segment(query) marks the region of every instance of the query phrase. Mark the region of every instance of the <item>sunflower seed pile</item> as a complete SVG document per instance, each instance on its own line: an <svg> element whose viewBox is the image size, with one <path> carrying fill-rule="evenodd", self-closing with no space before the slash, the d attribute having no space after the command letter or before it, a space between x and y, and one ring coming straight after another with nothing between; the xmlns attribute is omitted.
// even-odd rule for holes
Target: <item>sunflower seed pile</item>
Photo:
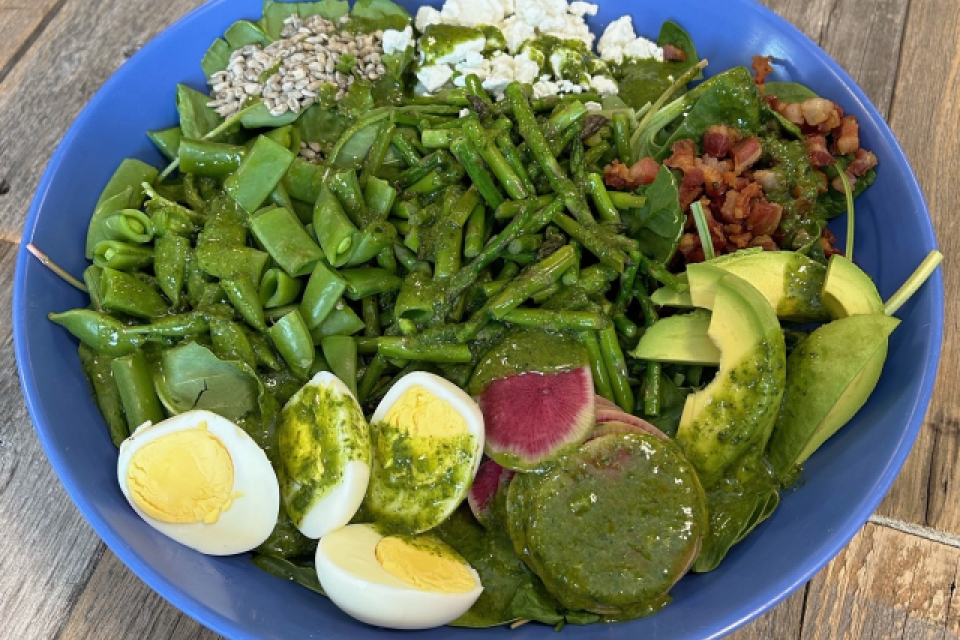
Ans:
<svg viewBox="0 0 960 640"><path fill-rule="evenodd" d="M382 63L382 31L358 35L341 32L334 23L316 15L303 19L295 15L285 20L280 39L266 46L248 45L232 52L227 69L214 74L208 79L212 100L207 104L223 117L229 117L258 97L264 102L274 117L290 111L298 113L316 102L318 93L326 83L336 87L336 100L342 99L357 77L375 81L387 71ZM341 27L350 20L345 15L340 21ZM262 82L263 76L271 70L271 74Z"/></svg>

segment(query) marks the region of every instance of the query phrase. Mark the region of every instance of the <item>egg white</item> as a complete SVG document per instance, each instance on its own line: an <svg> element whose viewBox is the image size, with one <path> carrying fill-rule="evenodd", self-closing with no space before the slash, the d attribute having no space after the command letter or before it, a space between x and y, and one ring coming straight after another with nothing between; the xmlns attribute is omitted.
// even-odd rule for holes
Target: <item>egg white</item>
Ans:
<svg viewBox="0 0 960 640"><path fill-rule="evenodd" d="M117 475L120 489L135 512L151 526L165 535L186 546L208 555L231 555L251 550L266 540L276 525L280 504L279 486L276 475L263 450L238 426L225 418L205 410L194 410L170 418L157 424L145 423L121 444L117 467ZM221 513L216 523L194 523L182 524L162 522L144 513L132 499L127 483L127 472L132 456L143 446L157 439L179 431L198 428L201 422L206 422L209 433L217 437L230 455L234 470L234 481L231 494L243 494L234 499L229 509Z"/></svg>
<svg viewBox="0 0 960 640"><path fill-rule="evenodd" d="M340 481L324 496L305 512L303 519L298 528L307 537L316 539L347 524L360 507L368 486L370 475L369 463L354 460L347 463L343 471ZM339 393L350 398L356 403L356 399L348 387L336 376L328 372L319 372L303 387L318 386L331 386ZM287 406L298 402L303 392L302 388L288 401ZM364 423L363 428L368 428Z"/></svg>
<svg viewBox="0 0 960 640"><path fill-rule="evenodd" d="M427 629L447 624L464 614L480 596L482 587L478 573L471 567L465 565L475 579L475 588L465 593L441 593L421 590L387 572L379 563L375 554L376 546L383 537L371 525L354 524L332 532L320 540L316 554L316 567L319 580L328 597L347 614L365 623L386 628L409 630Z"/></svg>

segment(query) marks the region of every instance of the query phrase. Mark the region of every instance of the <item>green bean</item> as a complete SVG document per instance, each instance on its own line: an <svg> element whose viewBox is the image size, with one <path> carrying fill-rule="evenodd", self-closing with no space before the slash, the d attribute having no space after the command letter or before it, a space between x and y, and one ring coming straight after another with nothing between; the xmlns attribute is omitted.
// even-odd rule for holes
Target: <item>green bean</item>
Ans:
<svg viewBox="0 0 960 640"><path fill-rule="evenodd" d="M388 365L386 358L377 353L371 360L364 372L358 385L357 398L360 403L364 403L380 382L386 372Z"/></svg>
<svg viewBox="0 0 960 640"><path fill-rule="evenodd" d="M617 151L617 155L621 162L630 167L633 163L630 141L630 124L626 112L619 111L614 114L613 119L614 137Z"/></svg>
<svg viewBox="0 0 960 640"><path fill-rule="evenodd" d="M530 299L537 305L541 305L558 293L562 290L562 285L558 282L554 282L554 283L534 293Z"/></svg>
<svg viewBox="0 0 960 640"><path fill-rule="evenodd" d="M639 327L622 312L614 315L613 318L613 322L619 334L623 335L625 338L632 339L637 337L639 333Z"/></svg>
<svg viewBox="0 0 960 640"><path fill-rule="evenodd" d="M365 323L352 308L341 300L336 305L321 324L311 330L311 336L316 346L322 338L336 335L352 335L364 329Z"/></svg>
<svg viewBox="0 0 960 640"><path fill-rule="evenodd" d="M402 282L401 278L383 269L371 267L361 267L341 270L340 275L346 283L345 297L352 300L359 300L368 296L392 292L400 289Z"/></svg>
<svg viewBox="0 0 960 640"><path fill-rule="evenodd" d="M611 244L593 228L589 228L558 212L552 219L567 234L596 256L601 263L621 272L625 268L627 261L627 256L619 249Z"/></svg>
<svg viewBox="0 0 960 640"><path fill-rule="evenodd" d="M415 198L411 200L396 200L391 208L390 213L393 216L400 219L407 220L418 211L422 208L418 200Z"/></svg>
<svg viewBox="0 0 960 640"><path fill-rule="evenodd" d="M519 308L513 310L502 319L506 322L519 325L546 328L554 330L577 329L605 329L609 324L609 320L602 314L594 312L582 311L552 310Z"/></svg>
<svg viewBox="0 0 960 640"><path fill-rule="evenodd" d="M418 272L425 273L428 277L432 274L432 269L428 262L418 260L417 255L400 243L394 243L394 252L395 256L408 272Z"/></svg>
<svg viewBox="0 0 960 640"><path fill-rule="evenodd" d="M615 191L607 191L607 197L617 209L622 210L636 208L640 208L644 206L647 199L645 196L637 195L632 193Z"/></svg>
<svg viewBox="0 0 960 640"><path fill-rule="evenodd" d="M621 220L619 213L610 198L603 181L603 177L598 174L592 173L586 177L586 183L600 217L605 222L620 224Z"/></svg>
<svg viewBox="0 0 960 640"><path fill-rule="evenodd" d="M415 338L397 337L385 337L378 338L378 353L388 359L394 358L404 360L411 360L427 362L454 363L469 363L472 358L469 348L466 344L449 344L419 341Z"/></svg>
<svg viewBox="0 0 960 640"><path fill-rule="evenodd" d="M440 167L446 163L448 154L445 150L440 149L418 160L418 162L412 165L397 176L395 183L400 189L406 189L419 181L425 177L432 171Z"/></svg>
<svg viewBox="0 0 960 640"><path fill-rule="evenodd" d="M314 344L309 330L298 310L294 309L275 323L267 332L282 357L293 373L302 378L306 378L314 359Z"/></svg>
<svg viewBox="0 0 960 640"><path fill-rule="evenodd" d="M165 316L152 320L149 324L128 326L127 331L133 334L142 334L155 336L176 337L184 337L206 333L209 329L208 314L198 311L192 311L185 313Z"/></svg>
<svg viewBox="0 0 960 640"><path fill-rule="evenodd" d="M518 237L511 241L507 248L508 253L515 255L527 252L534 252L540 248L544 241L543 234L525 234Z"/></svg>
<svg viewBox="0 0 960 640"><path fill-rule="evenodd" d="M154 271L159 285L164 294L169 298L174 305L178 305L186 276L186 266L191 244L188 239L175 235L166 235L156 239L155 247Z"/></svg>
<svg viewBox="0 0 960 640"><path fill-rule="evenodd" d="M379 314L379 304L376 297L371 296L362 300L361 307L364 325L364 335L370 337L378 337L381 333Z"/></svg>
<svg viewBox="0 0 960 640"><path fill-rule="evenodd" d="M385 219L392 209L397 196L397 191L386 181L370 175L365 183L364 198L372 220Z"/></svg>
<svg viewBox="0 0 960 640"><path fill-rule="evenodd" d="M335 195L325 183L320 191L314 210L313 219L314 228L321 248L328 262L335 267L343 266L349 258L349 251L357 228L347 216Z"/></svg>
<svg viewBox="0 0 960 640"><path fill-rule="evenodd" d="M459 137L451 145L451 149L457 157L473 183L477 188L480 194L490 207L496 208L505 200L498 190L490 173L487 169L478 151L467 137Z"/></svg>
<svg viewBox="0 0 960 640"><path fill-rule="evenodd" d="M126 314L140 318L150 319L166 314L168 310L168 306L159 292L152 286L135 275L109 268L103 268L101 276L100 291L101 303L106 311Z"/></svg>
<svg viewBox="0 0 960 640"><path fill-rule="evenodd" d="M462 118L464 132L473 147L498 179L509 197L516 200L524 199L536 192L528 192L523 183L508 162L494 141L484 129L476 117Z"/></svg>
<svg viewBox="0 0 960 640"><path fill-rule="evenodd" d="M104 240L97 243L93 251L93 263L100 267L126 271L138 270L151 265L154 259L154 251L150 248L123 242L111 240Z"/></svg>
<svg viewBox="0 0 960 640"><path fill-rule="evenodd" d="M344 382L356 398L357 392L357 349L355 341L347 336L331 336L324 338L321 342L321 348L324 356L334 374Z"/></svg>
<svg viewBox="0 0 960 640"><path fill-rule="evenodd" d="M632 413L634 408L634 396L629 384L626 362L617 337L616 328L612 325L598 332L601 352L605 366L609 375L616 403L627 413Z"/></svg>
<svg viewBox="0 0 960 640"><path fill-rule="evenodd" d="M375 177L380 171L385 157L391 145L391 139L396 128L393 122L393 114L391 111L391 117L381 124L373 143L367 154L363 169L359 178L360 185L365 188L371 178Z"/></svg>
<svg viewBox="0 0 960 640"><path fill-rule="evenodd" d="M571 247L565 246L526 270L517 278L509 283L494 299L489 302L489 315L496 320L501 320L514 309L533 294L555 283L566 269L577 259Z"/></svg>
<svg viewBox="0 0 960 640"><path fill-rule="evenodd" d="M383 248L377 255L377 262L378 266L394 274L398 273L398 264L392 244Z"/></svg>
<svg viewBox="0 0 960 640"><path fill-rule="evenodd" d="M584 164L587 166L593 165L598 161L611 149L611 145L604 141L603 141L598 144L589 147L584 154Z"/></svg>
<svg viewBox="0 0 960 640"><path fill-rule="evenodd" d="M357 227L363 227L370 221L369 216L357 175L354 170L351 170L333 174L326 182L339 201L346 214Z"/></svg>
<svg viewBox="0 0 960 640"><path fill-rule="evenodd" d="M421 158L420 154L406 136L402 134L400 130L396 130L391 137L391 142L403 161L410 167L416 166L420 162Z"/></svg>
<svg viewBox="0 0 960 640"><path fill-rule="evenodd" d="M164 415L146 359L141 351L115 358L110 365L118 390L129 430L131 434L139 427L148 422L156 423L164 420Z"/></svg>
<svg viewBox="0 0 960 640"><path fill-rule="evenodd" d="M450 219L440 221L436 240L434 277L439 280L444 280L450 277L459 270L461 262L461 252L464 242L464 231ZM482 204L477 208L482 210Z"/></svg>
<svg viewBox="0 0 960 640"><path fill-rule="evenodd" d="M358 336L354 338L358 348L358 354L369 355L376 354L378 351L378 338L370 338L362 336Z"/></svg>
<svg viewBox="0 0 960 640"><path fill-rule="evenodd" d="M320 325L335 307L346 289L346 281L322 261L318 261L309 279L299 306L299 311L307 327L312 329Z"/></svg>
<svg viewBox="0 0 960 640"><path fill-rule="evenodd" d="M537 192L535 187L516 147L508 134L502 133L496 137L496 144L508 164L513 170L524 188L530 196L535 196Z"/></svg>
<svg viewBox="0 0 960 640"><path fill-rule="evenodd" d="M231 304L248 324L259 331L266 331L266 326L263 306L260 299L258 286L244 275L240 274L234 278L221 280L220 284Z"/></svg>
<svg viewBox="0 0 960 640"><path fill-rule="evenodd" d="M601 349L597 339L597 333L594 331L581 331L579 334L581 342L584 346L588 354L596 393L612 402L616 402L610 375L607 370L606 364L601 353Z"/></svg>
<svg viewBox="0 0 960 640"><path fill-rule="evenodd" d="M224 189L237 203L242 209L250 213L257 210L267 198L281 180L296 156L287 149L266 136L259 136L244 157L238 169L224 180Z"/></svg>
<svg viewBox="0 0 960 640"><path fill-rule="evenodd" d="M284 270L277 268L271 268L265 273L260 283L259 290L259 298L264 308L271 308L289 304L297 300L303 287L303 282L299 279L291 277Z"/></svg>
<svg viewBox="0 0 960 640"><path fill-rule="evenodd" d="M110 437L114 445L119 447L130 433L124 415L121 397L112 373L112 367L113 357L99 352L82 342L78 352L83 370L93 389L98 408L107 426Z"/></svg>
<svg viewBox="0 0 960 640"><path fill-rule="evenodd" d="M257 362L255 354L246 334L239 324L227 319L214 316L209 319L209 326L213 350L217 357L224 360L238 360L248 365L251 369L255 369Z"/></svg>
<svg viewBox="0 0 960 640"><path fill-rule="evenodd" d="M486 206L481 202L476 207L471 215L468 219L465 231L463 253L466 258L474 258L481 253L489 235L489 226L487 223Z"/></svg>
<svg viewBox="0 0 960 640"><path fill-rule="evenodd" d="M180 143L178 150L179 168L182 173L224 179L238 170L247 152L244 146L184 138Z"/></svg>

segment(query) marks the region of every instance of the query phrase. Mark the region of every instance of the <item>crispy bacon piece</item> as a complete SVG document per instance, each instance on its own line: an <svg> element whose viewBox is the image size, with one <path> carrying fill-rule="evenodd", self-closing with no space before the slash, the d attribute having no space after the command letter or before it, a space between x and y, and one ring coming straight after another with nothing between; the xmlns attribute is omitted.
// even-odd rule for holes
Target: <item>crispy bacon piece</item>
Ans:
<svg viewBox="0 0 960 640"><path fill-rule="evenodd" d="M765 251L775 251L780 250L778 246L769 235L759 235L761 236L756 236L750 241L749 246L752 247L760 247Z"/></svg>
<svg viewBox="0 0 960 640"><path fill-rule="evenodd" d="M813 166L818 168L824 166L833 165L836 161L834 157L827 149L827 142L825 136L816 134L814 135L809 135L804 138L804 142L807 148L810 161Z"/></svg>
<svg viewBox="0 0 960 640"><path fill-rule="evenodd" d="M687 55L685 51L671 44L665 44L663 47L663 53L664 61L680 61L682 62L687 60Z"/></svg>
<svg viewBox="0 0 960 640"><path fill-rule="evenodd" d="M800 103L784 103L778 101L775 109L786 119L793 124L800 126L804 124L804 119Z"/></svg>
<svg viewBox="0 0 960 640"><path fill-rule="evenodd" d="M838 107L833 101L822 98L810 98L800 103L800 109L804 119L805 124L812 127L817 127L818 125L825 124L827 130L834 128L840 124L840 119L841 115Z"/></svg>
<svg viewBox="0 0 960 640"><path fill-rule="evenodd" d="M724 125L712 125L705 132L703 138L703 153L718 159L726 157L732 148L741 138L741 134L737 129Z"/></svg>
<svg viewBox="0 0 960 640"><path fill-rule="evenodd" d="M652 183L656 177L660 166L653 158L647 157L640 160L633 165L629 167L615 159L612 164L608 165L604 168L604 180L606 185L615 189L634 188Z"/></svg>
<svg viewBox="0 0 960 640"><path fill-rule="evenodd" d="M762 157L762 150L759 139L754 135L741 141L735 145L731 151L735 165L734 172L738 175L756 163Z"/></svg>
<svg viewBox="0 0 960 640"><path fill-rule="evenodd" d="M772 73L773 71L771 64L773 58L769 56L754 55L752 58L752 67L755 76L754 80L757 85L762 85L765 81L766 77Z"/></svg>
<svg viewBox="0 0 960 640"><path fill-rule="evenodd" d="M841 119L840 126L832 130L832 134L834 138L834 143L836 154L843 155L854 153L860 147L859 132L859 126L856 116L846 116Z"/></svg>
<svg viewBox="0 0 960 640"><path fill-rule="evenodd" d="M766 192L774 191L783 187L782 176L774 170L755 170L752 175L752 179L761 185Z"/></svg>
<svg viewBox="0 0 960 640"><path fill-rule="evenodd" d="M723 174L720 169L705 162L703 162L698 166L703 173L705 190L708 195L713 198L720 196L726 191L726 185L723 179Z"/></svg>
<svg viewBox="0 0 960 640"><path fill-rule="evenodd" d="M747 232L747 233L732 234L727 236L728 243L727 248L730 253L748 247L754 236L752 233Z"/></svg>
<svg viewBox="0 0 960 640"><path fill-rule="evenodd" d="M754 204L746 221L746 229L757 236L768 236L776 231L779 225L782 215L782 206L778 204L769 202L764 200L759 200Z"/></svg>
<svg viewBox="0 0 960 640"><path fill-rule="evenodd" d="M833 189L841 193L845 193L845 187L839 175L830 182ZM844 173L847 179L850 189L854 189L857 181L856 177L852 175L848 169Z"/></svg>
<svg viewBox="0 0 960 640"><path fill-rule="evenodd" d="M863 175L869 170L873 168L877 165L878 161L875 154L859 147L855 152L855 156L853 162L847 167L847 172L855 176L859 177Z"/></svg>
<svg viewBox="0 0 960 640"><path fill-rule="evenodd" d="M697 199L703 191L705 176L703 169L699 166L694 165L684 173L684 177L679 188L679 199L681 208L685 209Z"/></svg>
<svg viewBox="0 0 960 640"><path fill-rule="evenodd" d="M682 139L675 142L671 147L672 155L668 158L664 160L663 164L668 167L683 170L685 173L695 165L695 161L697 149L694 141L687 139Z"/></svg>

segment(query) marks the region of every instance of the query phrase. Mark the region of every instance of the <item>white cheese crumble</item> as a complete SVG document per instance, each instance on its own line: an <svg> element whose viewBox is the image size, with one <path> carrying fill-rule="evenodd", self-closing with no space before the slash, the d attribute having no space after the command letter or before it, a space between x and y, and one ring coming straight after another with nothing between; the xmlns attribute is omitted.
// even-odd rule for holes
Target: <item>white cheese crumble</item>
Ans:
<svg viewBox="0 0 960 640"><path fill-rule="evenodd" d="M618 86L615 81L605 76L597 75L590 78L590 86L603 97L618 94Z"/></svg>
<svg viewBox="0 0 960 640"><path fill-rule="evenodd" d="M433 63L455 64L467 61L473 53L475 60L478 55L482 60L482 52L486 44L486 40L483 36L469 40L466 40L458 43L448 52L432 60Z"/></svg>
<svg viewBox="0 0 960 640"><path fill-rule="evenodd" d="M425 31L428 26L442 23L441 16L441 12L430 6L421 6L418 10L414 22L417 30L421 33Z"/></svg>
<svg viewBox="0 0 960 640"><path fill-rule="evenodd" d="M603 108L601 103L593 101L588 101L584 103L584 105L587 111L599 111Z"/></svg>
<svg viewBox="0 0 960 640"><path fill-rule="evenodd" d="M633 28L631 16L624 16L610 23L600 38L597 48L602 60L621 63L624 57L632 57L644 59L653 58L659 61L663 61L663 50L654 43L644 38L637 36Z"/></svg>
<svg viewBox="0 0 960 640"><path fill-rule="evenodd" d="M396 53L401 53L413 45L413 31L411 26L408 26L402 31L391 29L384 30L383 35L383 50L384 54L388 55Z"/></svg>
<svg viewBox="0 0 960 640"><path fill-rule="evenodd" d="M494 55L491 59L469 60L455 66L456 71L462 74L453 80L455 86L465 86L466 75L475 74L480 79L484 89L494 94L495 99L502 99L504 90L510 83L515 81L528 84L534 83L540 70L539 65L529 57L528 52L523 52L515 56L501 53Z"/></svg>
<svg viewBox="0 0 960 640"><path fill-rule="evenodd" d="M454 73L453 68L447 64L434 64L429 66L423 67L417 70L416 75L419 81L423 86L426 92L432 93L440 89L450 80Z"/></svg>
<svg viewBox="0 0 960 640"><path fill-rule="evenodd" d="M470 27L475 27L481 25L497 25L505 19L505 6L498 0L446 0L440 12L441 19L446 24L453 24Z"/></svg>

